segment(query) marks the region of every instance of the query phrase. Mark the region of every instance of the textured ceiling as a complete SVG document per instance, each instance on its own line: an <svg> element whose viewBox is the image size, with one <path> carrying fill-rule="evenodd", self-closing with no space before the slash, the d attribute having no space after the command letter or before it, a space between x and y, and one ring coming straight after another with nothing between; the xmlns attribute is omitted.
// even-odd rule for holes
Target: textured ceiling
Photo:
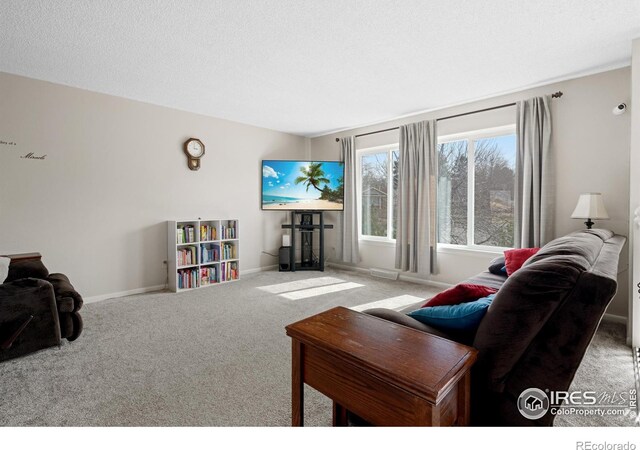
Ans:
<svg viewBox="0 0 640 450"><path fill-rule="evenodd" d="M0 0L0 71L20 75L297 134L311 136L489 96L581 74L629 65L632 39L640 36L640 0L485 0L387 0L234 0L197 1L139 0Z"/></svg>

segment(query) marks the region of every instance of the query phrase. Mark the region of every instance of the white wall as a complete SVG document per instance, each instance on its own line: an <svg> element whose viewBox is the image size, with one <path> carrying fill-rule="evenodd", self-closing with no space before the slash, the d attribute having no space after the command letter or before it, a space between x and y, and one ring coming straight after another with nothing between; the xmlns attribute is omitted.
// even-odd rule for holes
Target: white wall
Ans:
<svg viewBox="0 0 640 450"><path fill-rule="evenodd" d="M629 207L629 175L630 115L614 116L611 111L615 105L630 99L630 69L624 68L539 87L490 99L431 112L311 139L311 150L313 159L339 159L339 145L334 138L384 129L421 120L442 117L509 103L534 96L550 94L561 90L564 94L563 98L551 100L553 121L552 144L555 149L557 192L555 235L559 236L583 228L582 221L570 218L580 192L602 192L611 220L597 222L596 227L608 228L619 234L628 235ZM456 283L483 270L495 254L445 251L438 253L440 274L432 277L431 281ZM515 107L438 122L438 131L440 135L503 125L515 121ZM361 241L362 267L394 268L394 250L392 246ZM610 315L628 316L628 253L626 245L621 256L618 293L607 311ZM365 148L398 141L396 131L356 139L356 148ZM326 244L329 258L335 258L335 250L339 245L340 227L327 236L335 241ZM327 218L338 224L338 217Z"/></svg>
<svg viewBox="0 0 640 450"><path fill-rule="evenodd" d="M308 139L264 129L6 74L0 72L0 140L14 145L0 144L0 254L39 251L50 271L66 273L83 296L89 297L164 285L166 281L166 221L170 219L234 217L240 220L240 271L277 264L275 258L260 253L264 250L276 254L281 242L280 224L286 221L286 214L260 211L261 159L295 159L309 155ZM195 172L188 169L181 146L188 137L200 138L207 147L201 169ZM20 157L32 152L35 156L46 155L45 160L28 160Z"/></svg>

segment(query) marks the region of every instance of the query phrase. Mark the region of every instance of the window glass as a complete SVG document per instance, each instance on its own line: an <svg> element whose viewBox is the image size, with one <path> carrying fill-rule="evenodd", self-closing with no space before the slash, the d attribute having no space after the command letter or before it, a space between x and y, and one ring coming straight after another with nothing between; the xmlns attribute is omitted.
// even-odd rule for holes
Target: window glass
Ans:
<svg viewBox="0 0 640 450"><path fill-rule="evenodd" d="M361 234L368 236L387 237L387 225L388 201L387 197L388 189L388 151L372 154L366 154L361 157L361 168L362 190L361 195L362 203L362 223Z"/></svg>
<svg viewBox="0 0 640 450"><path fill-rule="evenodd" d="M467 197L468 193L468 140L457 140L443 143L438 146L438 184L437 188L438 198L438 230L440 243L463 245L467 245L468 207Z"/></svg>
<svg viewBox="0 0 640 450"><path fill-rule="evenodd" d="M488 246L513 247L514 241L514 200L516 141L515 134L474 140L474 244Z"/></svg>

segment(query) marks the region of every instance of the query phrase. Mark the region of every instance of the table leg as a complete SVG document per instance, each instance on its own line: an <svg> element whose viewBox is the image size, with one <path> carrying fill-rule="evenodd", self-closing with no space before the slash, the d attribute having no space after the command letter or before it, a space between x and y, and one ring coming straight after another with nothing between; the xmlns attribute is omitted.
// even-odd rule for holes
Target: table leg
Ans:
<svg viewBox="0 0 640 450"><path fill-rule="evenodd" d="M470 372L467 372L458 382L458 415L456 423L457 426L468 426L470 422Z"/></svg>
<svg viewBox="0 0 640 450"><path fill-rule="evenodd" d="M298 341L294 339L292 341L292 426L296 427L304 425L304 384L302 368L302 353L303 351L302 344Z"/></svg>
<svg viewBox="0 0 640 450"><path fill-rule="evenodd" d="M347 410L341 405L334 401L333 402L333 418L332 425L335 427L343 427L348 425L347 418Z"/></svg>

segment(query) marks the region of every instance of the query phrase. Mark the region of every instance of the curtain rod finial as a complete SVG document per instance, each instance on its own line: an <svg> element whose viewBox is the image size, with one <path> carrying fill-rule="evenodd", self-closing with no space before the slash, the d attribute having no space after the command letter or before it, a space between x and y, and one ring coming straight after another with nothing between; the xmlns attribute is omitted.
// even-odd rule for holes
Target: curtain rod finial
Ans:
<svg viewBox="0 0 640 450"><path fill-rule="evenodd" d="M339 138L335 138L335 141L338 142L341 140Z"/></svg>
<svg viewBox="0 0 640 450"><path fill-rule="evenodd" d="M561 91L557 91L559 92L556 92L552 94L552 98L559 98L563 96L563 92Z"/></svg>

